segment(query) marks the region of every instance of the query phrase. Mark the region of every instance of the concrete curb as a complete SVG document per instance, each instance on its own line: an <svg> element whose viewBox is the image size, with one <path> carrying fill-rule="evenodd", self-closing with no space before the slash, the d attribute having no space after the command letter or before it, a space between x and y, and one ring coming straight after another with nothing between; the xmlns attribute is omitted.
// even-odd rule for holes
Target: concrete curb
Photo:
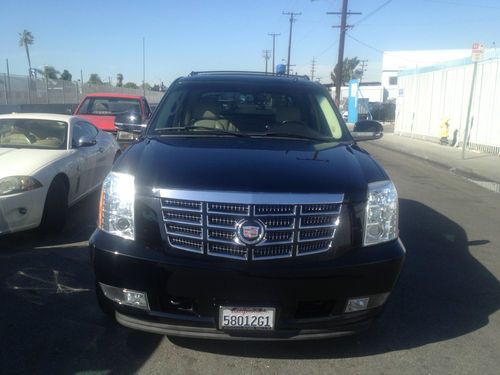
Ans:
<svg viewBox="0 0 500 375"><path fill-rule="evenodd" d="M442 169L467 179L489 182L500 184L500 181L497 181L486 176L475 173L473 170L464 168L457 168L445 163L432 160L426 157L413 152L404 150L386 145L383 145L375 141L370 143L370 145L391 151L396 152L403 155L410 156L414 157L431 165L437 168Z"/></svg>

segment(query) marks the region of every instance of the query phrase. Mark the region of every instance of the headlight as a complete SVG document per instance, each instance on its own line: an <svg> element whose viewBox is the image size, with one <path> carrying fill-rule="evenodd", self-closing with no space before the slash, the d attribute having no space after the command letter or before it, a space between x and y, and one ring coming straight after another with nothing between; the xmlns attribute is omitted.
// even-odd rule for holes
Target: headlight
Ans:
<svg viewBox="0 0 500 375"><path fill-rule="evenodd" d="M398 197L396 189L391 181L381 181L368 184L368 197L366 209L364 236L364 246L390 241L397 238L399 234L398 225Z"/></svg>
<svg viewBox="0 0 500 375"><path fill-rule="evenodd" d="M134 176L122 173L110 172L104 180L101 194L99 212L99 228L104 231L123 238L134 240L135 236L134 223L134 209L135 193Z"/></svg>
<svg viewBox="0 0 500 375"><path fill-rule="evenodd" d="M0 179L0 196L18 193L27 191L42 187L42 185L39 181L32 177L28 176L11 176Z"/></svg>

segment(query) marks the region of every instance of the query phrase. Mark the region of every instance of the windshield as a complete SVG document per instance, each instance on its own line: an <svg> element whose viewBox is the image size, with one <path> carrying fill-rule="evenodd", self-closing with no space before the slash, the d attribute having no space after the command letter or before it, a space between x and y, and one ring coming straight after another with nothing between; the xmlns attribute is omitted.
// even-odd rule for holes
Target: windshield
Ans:
<svg viewBox="0 0 500 375"><path fill-rule="evenodd" d="M114 116L118 114L129 113L135 112L136 113L141 113L139 100L135 99L112 98L98 97L93 97L85 99L78 113L79 114L83 114L105 116Z"/></svg>
<svg viewBox="0 0 500 375"><path fill-rule="evenodd" d="M253 136L283 136L327 140L342 140L348 136L332 105L331 101L323 91L303 87L267 85L239 84L196 84L179 87L173 90L159 107L158 112L149 129L149 135L172 134L174 130L186 130L223 135L228 133Z"/></svg>
<svg viewBox="0 0 500 375"><path fill-rule="evenodd" d="M0 147L26 148L35 149L66 149L67 141L67 123L62 121L31 119L0 119Z"/></svg>

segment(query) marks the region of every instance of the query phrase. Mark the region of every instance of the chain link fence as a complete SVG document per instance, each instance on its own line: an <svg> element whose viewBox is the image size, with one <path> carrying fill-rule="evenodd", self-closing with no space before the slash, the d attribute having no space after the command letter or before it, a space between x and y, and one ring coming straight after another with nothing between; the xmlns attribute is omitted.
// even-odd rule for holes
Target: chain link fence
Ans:
<svg viewBox="0 0 500 375"><path fill-rule="evenodd" d="M0 104L14 105L29 104L77 104L86 94L98 92L131 94L134 95L144 95L143 89L132 89L120 87L115 87L109 84L101 84L97 85L81 83L77 81L68 81L57 79L33 78L29 79L28 76L24 76L0 73ZM150 90L145 90L145 96L150 103L158 103L161 99L164 93Z"/></svg>

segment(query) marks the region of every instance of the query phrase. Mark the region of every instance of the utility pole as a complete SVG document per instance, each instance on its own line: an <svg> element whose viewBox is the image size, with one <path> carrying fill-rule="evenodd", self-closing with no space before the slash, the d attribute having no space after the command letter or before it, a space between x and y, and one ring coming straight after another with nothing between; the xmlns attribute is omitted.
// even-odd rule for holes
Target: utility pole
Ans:
<svg viewBox="0 0 500 375"><path fill-rule="evenodd" d="M275 42L276 36L280 36L282 34L276 33L268 33L269 36L272 36L273 40L272 58L272 72L274 75L275 71Z"/></svg>
<svg viewBox="0 0 500 375"><path fill-rule="evenodd" d="M143 89L143 96L145 96L145 37L143 37L143 79L142 83Z"/></svg>
<svg viewBox="0 0 500 375"><path fill-rule="evenodd" d="M11 84L10 77L9 62L7 58L6 61L6 66L7 74L8 96L6 93L6 99L8 105L8 101L10 98L11 94ZM7 99L8 97L9 99Z"/></svg>
<svg viewBox="0 0 500 375"><path fill-rule="evenodd" d="M265 60L265 72L267 75L268 71L268 62L270 58L270 50L266 49L267 50L263 50L262 55L262 56Z"/></svg>
<svg viewBox="0 0 500 375"><path fill-rule="evenodd" d="M316 62L315 57L313 57L311 71L311 81L314 81L314 75L316 71Z"/></svg>
<svg viewBox="0 0 500 375"><path fill-rule="evenodd" d="M342 81L343 61L344 57L345 37L346 29L353 26L347 25L347 15L360 15L360 12L350 12L347 10L348 6L348 0L343 0L342 4L342 8L341 12L326 12L329 14L341 15L341 22L340 26L333 26L340 28L340 32L339 47L338 55L337 70L335 73L335 100L338 106L340 103L340 96Z"/></svg>
<svg viewBox="0 0 500 375"><path fill-rule="evenodd" d="M288 51L287 66L287 75L291 74L290 73L290 65L291 49L292 33L293 27L293 23L296 19L295 16L299 16L302 13L286 12L283 11L283 15L288 15L290 16L289 20L290 24L289 37Z"/></svg>
<svg viewBox="0 0 500 375"><path fill-rule="evenodd" d="M362 80L363 79L364 73L366 70L366 68L368 60L360 60L361 65L361 69L360 84Z"/></svg>

